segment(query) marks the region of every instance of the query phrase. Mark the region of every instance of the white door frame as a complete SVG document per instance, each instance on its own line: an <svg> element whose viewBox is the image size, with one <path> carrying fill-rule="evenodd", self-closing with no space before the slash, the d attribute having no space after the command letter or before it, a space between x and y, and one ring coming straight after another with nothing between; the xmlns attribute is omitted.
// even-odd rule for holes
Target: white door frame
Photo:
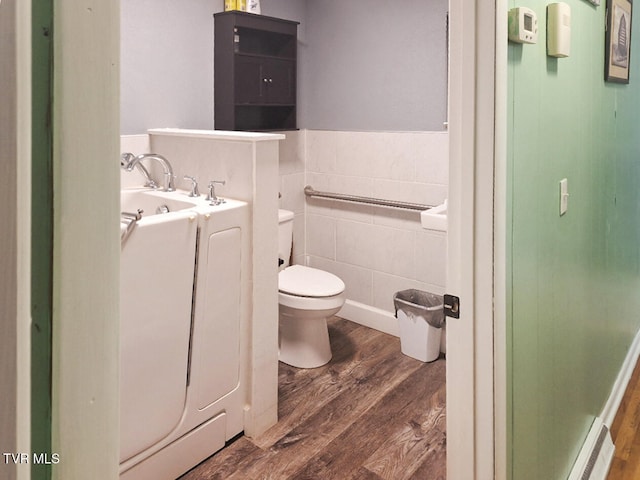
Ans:
<svg viewBox="0 0 640 480"><path fill-rule="evenodd" d="M496 369L493 358L501 359L504 352L504 343L494 341L494 287L494 272L501 272L504 261L494 251L494 185L496 166L496 152L502 149L496 142L496 101L503 91L496 96L496 2L481 2L477 0L450 0L450 67L449 122L450 153L447 292L460 297L460 318L447 320L447 478L455 480L504 478L502 419L503 411L495 412L496 398L494 391L494 372L500 372L504 365L500 359L500 369Z"/></svg>
<svg viewBox="0 0 640 480"><path fill-rule="evenodd" d="M59 463L52 468L52 480L82 479L113 480L119 476L119 271L120 241L118 229L120 174L119 163L119 0L89 0L80 2L54 1L54 70L53 147L54 211L52 375L52 452L59 454Z"/></svg>
<svg viewBox="0 0 640 480"><path fill-rule="evenodd" d="M0 6L0 31L4 32L0 47L0 106L0 203L3 207L0 213L0 223L2 230L0 237L0 331L0 390L2 398L0 402L0 451L4 453L29 452L31 424L30 371L31 302L30 298L31 216L31 41L31 3L17 0L4 0ZM30 474L30 465L7 463L3 457L0 461L0 478L27 480Z"/></svg>

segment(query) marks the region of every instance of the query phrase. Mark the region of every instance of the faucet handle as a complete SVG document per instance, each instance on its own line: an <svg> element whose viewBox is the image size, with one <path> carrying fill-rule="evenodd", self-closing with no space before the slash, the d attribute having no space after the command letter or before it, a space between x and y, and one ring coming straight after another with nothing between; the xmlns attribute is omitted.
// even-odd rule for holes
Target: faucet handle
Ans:
<svg viewBox="0 0 640 480"><path fill-rule="evenodd" d="M208 194L206 200L211 202L211 205L218 205L222 203L226 203L224 199L220 199L216 196L215 191L215 185L217 184L221 185L225 185L227 181L221 180L223 181L213 180L208 183Z"/></svg>
<svg viewBox="0 0 640 480"><path fill-rule="evenodd" d="M192 197L199 197L200 195L196 178L192 176L186 175L183 177L185 180L189 180L192 182L191 186L191 190L189 196Z"/></svg>

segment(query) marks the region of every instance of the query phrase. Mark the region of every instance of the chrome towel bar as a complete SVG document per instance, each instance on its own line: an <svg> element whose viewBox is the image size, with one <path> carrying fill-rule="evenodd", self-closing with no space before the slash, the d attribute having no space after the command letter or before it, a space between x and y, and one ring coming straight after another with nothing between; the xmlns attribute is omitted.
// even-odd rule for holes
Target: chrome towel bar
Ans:
<svg viewBox="0 0 640 480"><path fill-rule="evenodd" d="M317 197L337 200L358 203L369 204L388 207L419 211L428 210L434 207L428 205L406 202L352 195L324 192L315 190L312 186L308 185L304 189L305 195L309 197Z"/></svg>

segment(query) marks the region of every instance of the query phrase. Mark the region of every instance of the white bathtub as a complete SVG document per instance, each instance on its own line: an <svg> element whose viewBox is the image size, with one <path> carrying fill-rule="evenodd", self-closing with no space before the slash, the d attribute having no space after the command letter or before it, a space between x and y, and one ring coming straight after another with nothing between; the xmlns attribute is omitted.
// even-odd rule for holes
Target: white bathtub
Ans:
<svg viewBox="0 0 640 480"><path fill-rule="evenodd" d="M122 210L135 211L139 208L145 210L121 248L121 479L144 479L175 478L224 446L225 441L243 431L243 410L246 400L246 364L248 317L247 297L248 293L248 208L245 203L231 200L220 206L210 206L203 198L191 199L183 192L169 193L132 190L122 192ZM168 207L169 213L155 214L158 207L164 212Z"/></svg>

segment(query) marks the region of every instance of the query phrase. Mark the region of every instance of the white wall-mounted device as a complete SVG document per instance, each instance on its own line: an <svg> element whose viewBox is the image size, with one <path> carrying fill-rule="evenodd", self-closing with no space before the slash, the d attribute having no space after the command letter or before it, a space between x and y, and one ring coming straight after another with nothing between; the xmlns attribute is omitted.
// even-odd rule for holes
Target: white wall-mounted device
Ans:
<svg viewBox="0 0 640 480"><path fill-rule="evenodd" d="M560 216L564 215L567 212L568 208L569 193L568 190L568 181L566 177L560 181Z"/></svg>
<svg viewBox="0 0 640 480"><path fill-rule="evenodd" d="M561 2L549 4L547 7L547 55L555 57L568 57L570 54L571 38L571 8L567 3Z"/></svg>
<svg viewBox="0 0 640 480"><path fill-rule="evenodd" d="M509 10L508 19L508 37L510 41L518 43L524 43L533 44L537 43L538 31L538 22L536 13L531 9L524 7L516 7Z"/></svg>

